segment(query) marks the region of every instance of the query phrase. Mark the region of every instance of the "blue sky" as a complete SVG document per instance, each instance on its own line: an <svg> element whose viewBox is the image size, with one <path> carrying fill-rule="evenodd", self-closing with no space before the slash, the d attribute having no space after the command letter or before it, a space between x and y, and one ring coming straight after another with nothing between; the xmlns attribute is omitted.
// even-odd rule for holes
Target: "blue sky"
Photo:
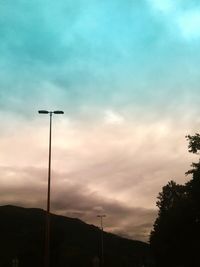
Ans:
<svg viewBox="0 0 200 267"><path fill-rule="evenodd" d="M156 214L155 206L156 196L163 185L172 178L180 182L185 182L184 172L188 169L192 158L187 153L187 145L184 138L186 134L197 132L200 124L199 107L199 76L200 8L198 1L146 0L137 1L123 0L98 1L87 0L67 1L61 0L57 3L49 0L15 0L3 0L0 4L0 110L2 130L0 134L0 142L2 150L0 174L2 178L1 187L3 192L0 202L4 204L8 203L44 207L45 178L47 149L46 137L48 133L48 120L37 115L37 109L64 109L65 116L55 118L54 163L54 172L58 178L55 183L54 211L69 215L76 214L85 221L95 223L95 213L100 209L111 214L106 229L135 238L146 240ZM25 196L33 190L34 198ZM80 199L83 205L77 206L76 198ZM70 195L68 201L61 197L66 194ZM121 214L126 214L125 221L121 220ZM118 220L118 228L113 224ZM37 177L37 183L32 181Z"/></svg>
<svg viewBox="0 0 200 267"><path fill-rule="evenodd" d="M175 102L174 95L179 95L179 104L185 104L185 96L190 95L191 101L197 97L199 80L198 71L199 58L198 53L199 36L200 12L191 0L188 5L177 2L165 1L158 1L128 1L78 1L74 3L70 1L61 1L57 3L51 3L47 1L17 1L13 7L13 1L2 1L1 6L1 32L2 40L0 48L2 57L1 62L1 96L3 108L12 107L16 111L21 111L21 104L29 109L37 103L44 105L52 104L73 107L75 112L85 105L91 107L95 106L102 107L111 105L117 108L140 106L148 108L153 105L156 109L158 102L165 103L166 98L171 102ZM186 23L193 19L193 23ZM186 24L188 29L184 28Z"/></svg>

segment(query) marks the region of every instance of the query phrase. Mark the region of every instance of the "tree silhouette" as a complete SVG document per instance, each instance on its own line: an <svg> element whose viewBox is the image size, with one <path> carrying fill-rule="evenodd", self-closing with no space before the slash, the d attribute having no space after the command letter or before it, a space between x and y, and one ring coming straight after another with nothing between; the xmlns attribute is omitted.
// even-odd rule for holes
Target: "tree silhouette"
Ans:
<svg viewBox="0 0 200 267"><path fill-rule="evenodd" d="M192 169L185 174L192 174L192 179L183 185L176 184L174 181L170 181L167 185L164 186L158 196L157 206L159 210L157 218L150 236L150 243L154 252L157 266L162 267L168 266L175 267L188 267L199 266L199 260L198 256L200 236L200 163L192 163ZM200 150L200 134L196 134L193 136L188 135L186 137L189 142L188 148L190 152L198 154Z"/></svg>

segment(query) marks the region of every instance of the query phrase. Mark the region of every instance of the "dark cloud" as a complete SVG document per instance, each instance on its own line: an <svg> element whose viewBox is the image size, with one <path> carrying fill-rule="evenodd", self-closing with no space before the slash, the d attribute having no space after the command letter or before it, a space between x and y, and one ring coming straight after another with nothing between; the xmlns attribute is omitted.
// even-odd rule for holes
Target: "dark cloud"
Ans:
<svg viewBox="0 0 200 267"><path fill-rule="evenodd" d="M105 223L104 221L105 230L134 239L147 240L156 213L154 210L128 206L128 203L124 203L92 191L85 185L77 183L71 183L60 178L58 183L54 186L52 184L51 208L52 212L66 216L79 218L88 223L98 225L99 223L97 216L100 213L106 213ZM11 204L15 205L19 205L27 207L39 207L45 209L46 203L46 181L40 177L44 177L44 171L40 169L34 168L16 169L18 168L0 167L0 176L3 178L0 184L0 201L1 205ZM9 184L4 182L9 179ZM56 173L54 173L54 178L55 180Z"/></svg>

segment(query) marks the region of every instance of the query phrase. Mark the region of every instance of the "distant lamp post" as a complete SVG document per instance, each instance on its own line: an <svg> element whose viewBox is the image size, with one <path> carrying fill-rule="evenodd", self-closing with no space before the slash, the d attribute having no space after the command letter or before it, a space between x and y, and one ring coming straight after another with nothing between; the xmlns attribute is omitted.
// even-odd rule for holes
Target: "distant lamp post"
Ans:
<svg viewBox="0 0 200 267"><path fill-rule="evenodd" d="M103 232L103 218L104 218L107 216L103 214L104 215L97 215L98 218L100 218L101 234L101 267L105 266L104 265L104 247Z"/></svg>
<svg viewBox="0 0 200 267"><path fill-rule="evenodd" d="M49 114L50 116L50 120L49 139L49 152L48 171L48 181L47 200L47 205L46 216L46 220L45 239L45 267L49 267L50 266L49 261L50 263L50 255L49 251L50 243L50 195L51 177L51 147L52 129L52 115L55 114L64 114L64 112L59 110L55 111L39 110L38 113L41 114Z"/></svg>

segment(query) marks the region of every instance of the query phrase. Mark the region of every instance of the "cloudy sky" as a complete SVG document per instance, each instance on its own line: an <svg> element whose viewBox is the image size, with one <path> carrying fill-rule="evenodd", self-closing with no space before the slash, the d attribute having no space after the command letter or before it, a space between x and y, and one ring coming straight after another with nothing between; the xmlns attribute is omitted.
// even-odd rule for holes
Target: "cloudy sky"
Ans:
<svg viewBox="0 0 200 267"><path fill-rule="evenodd" d="M105 230L120 234L134 239L147 240L156 216L156 198L163 185L172 179L182 184L188 179L184 174L189 168L191 162L197 159L188 153L185 135L197 132L200 126L200 114L199 110L200 58L199 48L200 42L200 2L195 0L182 1L178 0L66 0L55 1L47 0L0 0L0 108L0 205L13 204L28 207L39 207L45 209L46 205L48 144L49 116L37 114L38 109L56 110L61 108L66 114L53 116L52 184L51 208L53 212L79 218L91 224L100 225L96 214L103 213L107 216L104 222Z"/></svg>

